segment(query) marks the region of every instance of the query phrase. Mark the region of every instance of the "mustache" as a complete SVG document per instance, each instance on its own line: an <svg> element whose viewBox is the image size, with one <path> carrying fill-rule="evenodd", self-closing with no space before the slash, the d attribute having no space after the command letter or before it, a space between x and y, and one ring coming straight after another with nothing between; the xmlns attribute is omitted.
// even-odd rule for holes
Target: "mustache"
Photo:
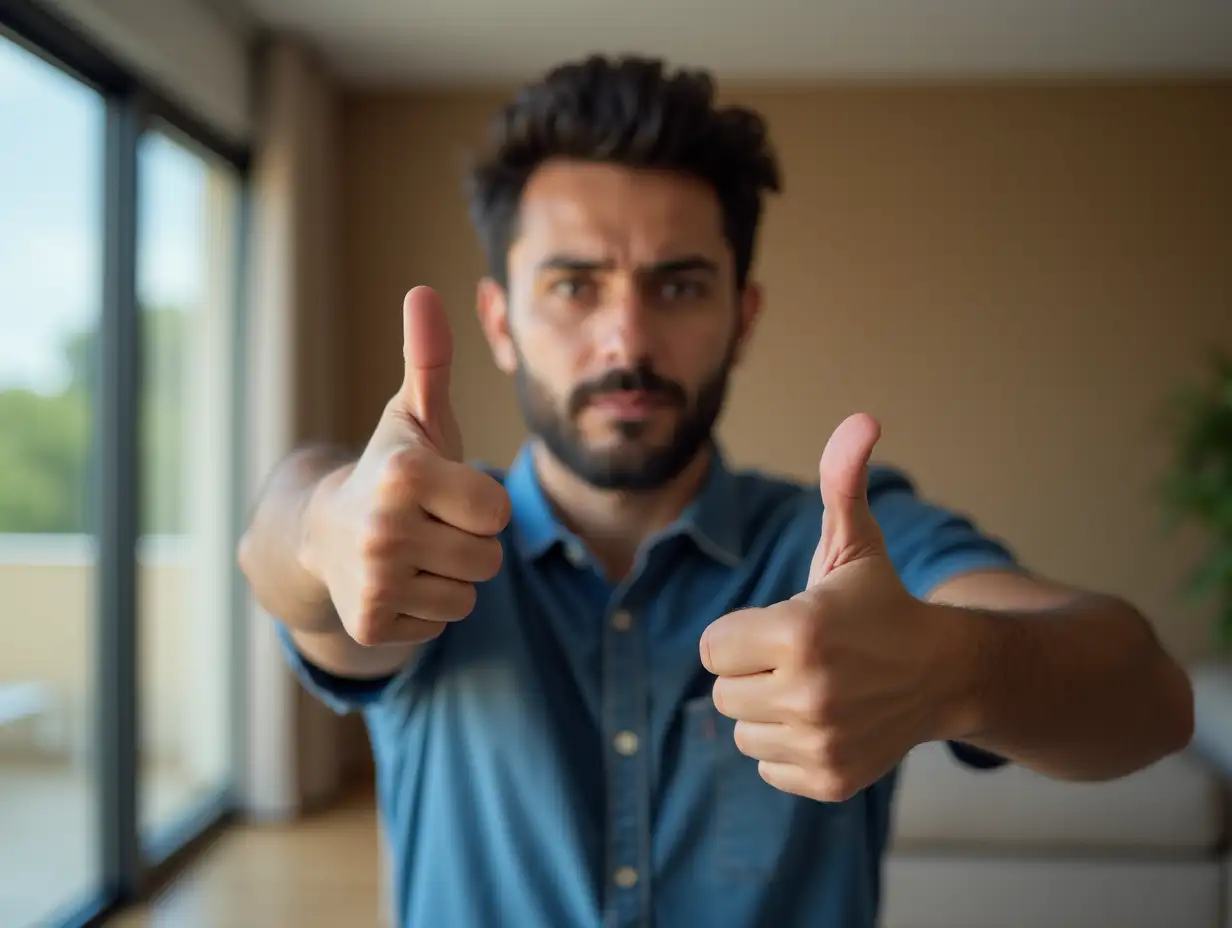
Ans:
<svg viewBox="0 0 1232 928"><path fill-rule="evenodd" d="M610 393L632 391L650 393L673 405L685 406L688 394L680 383L661 377L648 366L640 365L634 368L612 370L597 378L579 385L572 392L569 404L570 414L576 414L595 397Z"/></svg>

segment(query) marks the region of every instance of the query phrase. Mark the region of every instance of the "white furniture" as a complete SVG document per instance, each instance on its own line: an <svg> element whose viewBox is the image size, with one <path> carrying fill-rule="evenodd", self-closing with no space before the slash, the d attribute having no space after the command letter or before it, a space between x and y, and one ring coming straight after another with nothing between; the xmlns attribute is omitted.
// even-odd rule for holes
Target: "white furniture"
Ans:
<svg viewBox="0 0 1232 928"><path fill-rule="evenodd" d="M14 750L22 754L32 751L40 752L53 743L61 720L55 690L50 684L36 681L0 682L0 745L7 751Z"/></svg>
<svg viewBox="0 0 1232 928"><path fill-rule="evenodd" d="M904 763L896 810L893 847L885 871L883 928L1232 928L1232 878L1225 843L1227 815L1226 782L1232 782L1232 671L1217 665L1194 670L1198 729L1191 749L1136 774L1105 784L1058 783L1016 767L974 772L954 761L943 745L928 745L915 750Z"/></svg>
<svg viewBox="0 0 1232 928"><path fill-rule="evenodd" d="M940 744L918 748L906 761L896 812L894 847L886 866L883 925L890 928L1222 928L1224 866L1221 859L1222 797L1217 775L1189 753L1170 758L1138 774L1104 784L1061 784L1012 766L993 771L971 771L959 765Z"/></svg>
<svg viewBox="0 0 1232 928"><path fill-rule="evenodd" d="M50 687L44 684L35 682L19 682L15 683L0 683L0 725L18 722L28 719L39 717L52 710L53 705L53 694Z"/></svg>

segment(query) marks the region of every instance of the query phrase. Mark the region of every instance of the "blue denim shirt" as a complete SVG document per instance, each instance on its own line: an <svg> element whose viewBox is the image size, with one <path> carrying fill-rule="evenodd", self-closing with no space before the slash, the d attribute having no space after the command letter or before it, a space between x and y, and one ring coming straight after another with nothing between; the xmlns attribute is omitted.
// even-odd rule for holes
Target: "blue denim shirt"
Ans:
<svg viewBox="0 0 1232 928"><path fill-rule="evenodd" d="M822 522L819 489L756 473L732 471L717 453L700 494L677 522L645 543L631 573L616 586L608 582L577 539L552 515L524 448L508 473L492 471L512 496L513 516L502 538L506 556L499 576L479 587L475 611L422 649L414 662L388 681L342 681L302 660L282 630L288 656L306 686L337 711L363 710L375 753L380 808L390 844L397 919L403 928L625 928L758 928L872 928L878 915L881 861L890 825L894 773L842 803L823 803L779 792L759 778L756 761L740 753L733 742L733 722L717 713L710 697L713 679L699 663L699 637L709 623L735 608L779 603L804 588ZM1009 552L962 517L921 500L903 473L876 467L870 475L869 498L901 578L916 596L961 572L1013 563ZM990 759L955 744L955 754L974 764Z"/></svg>

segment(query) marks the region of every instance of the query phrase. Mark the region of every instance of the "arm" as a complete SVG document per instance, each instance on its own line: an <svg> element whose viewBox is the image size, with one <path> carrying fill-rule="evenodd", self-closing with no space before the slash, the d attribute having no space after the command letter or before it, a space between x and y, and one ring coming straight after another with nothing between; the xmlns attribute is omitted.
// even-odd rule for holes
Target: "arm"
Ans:
<svg viewBox="0 0 1232 928"><path fill-rule="evenodd" d="M449 398L452 334L440 298L427 287L409 291L403 305L403 382L384 410L359 458L321 449L305 449L288 457L271 477L240 546L239 561L261 606L278 618L295 667L316 692L341 710L379 698L396 674L423 656L420 647L440 636L448 624L468 616L476 601L475 584L492 578L499 570L502 555L499 536L510 516L509 496L495 479L462 463L461 437Z"/></svg>
<svg viewBox="0 0 1232 928"><path fill-rule="evenodd" d="M340 677L358 679L379 678L394 673L411 659L415 645L399 643L370 648L356 642L344 627L323 579L307 565L312 561L305 554L315 526L320 530L325 502L354 466L355 456L334 449L313 447L294 452L274 470L258 502L249 526L239 545L239 562L259 605L284 624L297 650L314 665Z"/></svg>
<svg viewBox="0 0 1232 928"><path fill-rule="evenodd" d="M1185 671L1162 649L1148 621L1130 605L1113 597L1086 593L1007 569L960 574L938 585L926 598L940 626L952 629L951 669L958 688L954 713L943 736L1002 756L1050 777L1067 780L1104 780L1126 775L1185 747L1193 735L1193 694Z"/></svg>
<svg viewBox="0 0 1232 928"><path fill-rule="evenodd" d="M1184 747L1192 732L1192 696L1185 674L1161 649L1145 619L1118 600L1072 591L1026 575L1005 548L975 530L968 520L920 501L906 481L891 474L870 480L867 463L880 428L869 416L845 419L827 443L820 466L823 523L804 590L783 602L721 616L704 631L700 645L702 664L716 676L713 694L717 710L737 721L733 735L740 751L759 760L759 775L780 790L825 801L845 801L891 771L916 744L942 740L1013 760L1053 779L1102 780L1128 774Z"/></svg>

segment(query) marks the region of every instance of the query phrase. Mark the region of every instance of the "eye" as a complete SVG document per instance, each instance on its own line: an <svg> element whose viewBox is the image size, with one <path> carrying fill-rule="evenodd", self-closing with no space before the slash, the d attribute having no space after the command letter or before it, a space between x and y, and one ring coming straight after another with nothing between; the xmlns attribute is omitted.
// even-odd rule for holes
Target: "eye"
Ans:
<svg viewBox="0 0 1232 928"><path fill-rule="evenodd" d="M593 289L591 281L582 276L561 277L551 285L551 291L554 295L571 300L584 300Z"/></svg>
<svg viewBox="0 0 1232 928"><path fill-rule="evenodd" d="M674 302L682 300L697 299L704 295L704 287L700 281L686 279L674 279L664 281L660 289L660 294L663 299L670 302Z"/></svg>

